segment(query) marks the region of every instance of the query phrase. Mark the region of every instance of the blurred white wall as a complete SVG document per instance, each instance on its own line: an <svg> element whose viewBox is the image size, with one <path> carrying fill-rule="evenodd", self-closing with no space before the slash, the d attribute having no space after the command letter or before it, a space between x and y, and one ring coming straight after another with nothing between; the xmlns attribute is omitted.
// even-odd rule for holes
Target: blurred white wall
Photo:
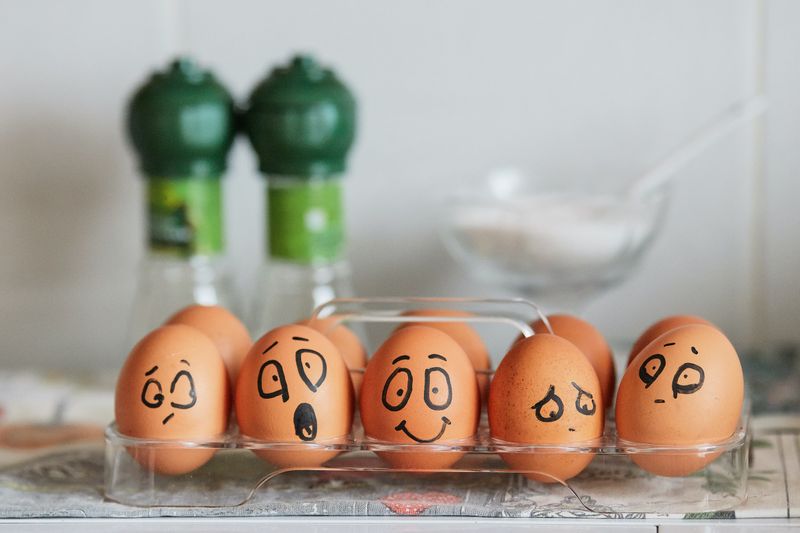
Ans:
<svg viewBox="0 0 800 533"><path fill-rule="evenodd" d="M92 366L117 363L143 239L142 187L122 131L123 107L133 87L177 52L188 52L216 72L238 98L244 98L257 79L297 50L314 52L356 90L361 108L359 138L351 160L347 197L349 241L357 291L364 295L468 295L496 293L475 283L445 254L435 234L436 198L447 190L481 178L492 166L509 164L584 180L633 177L729 104L764 88L773 104L763 127L745 128L721 142L686 169L675 189L665 228L635 277L594 302L585 314L611 338L631 338L659 316L676 312L700 313L720 325L741 345L800 339L800 212L794 202L800 195L800 65L795 54L800 48L800 5L789 0L575 1L408 1L404 2L244 1L33 2L0 0L0 295L0 366ZM239 139L232 153L225 200L229 251L242 290L249 295L256 267L262 259L262 188L249 147Z"/></svg>

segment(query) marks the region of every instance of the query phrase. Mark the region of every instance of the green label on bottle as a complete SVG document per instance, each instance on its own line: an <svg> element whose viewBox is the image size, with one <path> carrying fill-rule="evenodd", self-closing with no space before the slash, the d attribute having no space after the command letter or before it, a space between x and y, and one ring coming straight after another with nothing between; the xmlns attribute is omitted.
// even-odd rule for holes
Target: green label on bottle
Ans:
<svg viewBox="0 0 800 533"><path fill-rule="evenodd" d="M149 178L148 183L148 229L150 250L171 253L183 256L219 254L223 248L223 238L221 208L221 184L219 179L210 178Z"/></svg>
<svg viewBox="0 0 800 533"><path fill-rule="evenodd" d="M339 180L295 180L288 184L270 184L267 192L269 212L267 234L269 238L269 249L271 257L309 264L335 261L342 255L344 244L344 222L341 193L342 189Z"/></svg>

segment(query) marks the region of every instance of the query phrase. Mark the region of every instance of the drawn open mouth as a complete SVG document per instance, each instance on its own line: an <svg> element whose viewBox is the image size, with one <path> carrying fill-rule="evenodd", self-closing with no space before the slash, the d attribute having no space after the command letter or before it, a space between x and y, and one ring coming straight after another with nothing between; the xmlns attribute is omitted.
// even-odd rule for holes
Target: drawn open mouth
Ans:
<svg viewBox="0 0 800 533"><path fill-rule="evenodd" d="M447 426L451 424L451 422L447 417L441 416L442 426L440 430L437 435L431 438L427 439L423 439L416 436L409 431L406 426L406 420L402 420L394 429L397 431L402 431L409 437L413 440L420 443L429 443L437 441L438 439L442 437L444 433Z"/></svg>
<svg viewBox="0 0 800 533"><path fill-rule="evenodd" d="M294 413L293 418L295 434L303 441L313 441L317 434L317 421L313 407L307 403L300 403L297 407Z"/></svg>

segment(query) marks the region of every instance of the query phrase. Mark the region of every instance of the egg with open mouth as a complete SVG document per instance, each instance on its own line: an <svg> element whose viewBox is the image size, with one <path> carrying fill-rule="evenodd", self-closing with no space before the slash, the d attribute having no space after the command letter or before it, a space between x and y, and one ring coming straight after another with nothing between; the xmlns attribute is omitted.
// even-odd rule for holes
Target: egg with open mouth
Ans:
<svg viewBox="0 0 800 533"><path fill-rule="evenodd" d="M309 467L318 466L337 455L339 451L327 449L314 449L313 444L335 444L347 438L351 430L353 414L353 391L347 366L335 346L325 335L310 327L301 325L287 325L273 329L258 340L247 354L240 370L235 395L236 416L242 434L247 437L282 445L263 448L254 448L255 453L272 464L281 467Z"/></svg>

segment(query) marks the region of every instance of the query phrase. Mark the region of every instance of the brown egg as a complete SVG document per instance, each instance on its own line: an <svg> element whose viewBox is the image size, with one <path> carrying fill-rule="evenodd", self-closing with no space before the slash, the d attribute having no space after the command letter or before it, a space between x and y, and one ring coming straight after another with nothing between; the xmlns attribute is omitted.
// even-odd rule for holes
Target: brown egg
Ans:
<svg viewBox="0 0 800 533"><path fill-rule="evenodd" d="M124 364L117 381L115 399L115 418L121 434L138 438L172 440L212 439L227 431L229 404L228 380L223 361L212 341L197 329L182 325L169 325L158 328L146 336L135 346ZM144 447L128 449L140 464L158 473L171 475L188 473L206 463L214 454L214 449L157 449Z"/></svg>
<svg viewBox="0 0 800 533"><path fill-rule="evenodd" d="M342 324L335 324L340 317L332 316L331 317L310 319L300 323L311 327L326 335L333 343L339 351L350 371L350 376L353 384L356 400L360 393L364 369L367 363L367 355L366 350L355 333Z"/></svg>
<svg viewBox="0 0 800 533"><path fill-rule="evenodd" d="M360 414L366 436L383 442L431 444L455 443L471 439L476 432L480 413L479 394L475 372L467 355L458 343L440 330L423 326L409 326L396 330L380 347L367 364L360 400ZM394 468L420 470L448 468L464 454L434 451L416 453L417 452L379 452Z"/></svg>
<svg viewBox="0 0 800 533"><path fill-rule="evenodd" d="M616 405L616 421L619 437L627 441L660 445L693 445L718 442L729 438L737 428L743 403L743 374L738 355L729 340L717 328L702 324L692 324L674 329L658 337L645 347L626 370L619 387ZM684 476L702 468L720 454L668 454L658 455L632 453L630 458L646 471L665 476Z"/></svg>
<svg viewBox="0 0 800 533"><path fill-rule="evenodd" d="M645 330L635 342L630 352L626 366L630 364L640 351L658 337L671 330L685 325L696 324L702 324L715 327L712 323L698 316L688 315L675 315L664 318L653 324Z"/></svg>
<svg viewBox="0 0 800 533"><path fill-rule="evenodd" d="M556 314L547 317L555 335L567 339L578 347L589 360L597 374L600 384L605 407L607 408L613 403L616 375L612 350L601 333L591 324L579 318L569 315L560 315ZM533 332L540 334L549 332L542 320L538 320L532 324Z"/></svg>
<svg viewBox="0 0 800 533"><path fill-rule="evenodd" d="M221 306L213 306L191 305L178 312L168 319L166 324L183 324L196 328L208 336L216 345L225 363L231 385L234 386L242 362L252 344L252 340L246 328L237 317Z"/></svg>
<svg viewBox="0 0 800 533"><path fill-rule="evenodd" d="M489 352L476 330L465 322L413 322L403 324L397 329L414 325L427 326L441 331L451 336L462 348L466 353L474 368L478 372L477 377L482 400L485 401L488 391L489 375L479 371L489 371L492 367ZM435 317L439 316L462 317L474 317L473 313L457 310L435 309L422 309L405 312L403 316Z"/></svg>
<svg viewBox="0 0 800 533"><path fill-rule="evenodd" d="M351 430L353 414L353 392L347 367L335 346L326 336L314 329L301 325L287 325L273 329L258 340L249 351L241 368L235 394L235 404L237 419L243 435L260 440L299 444L292 449L255 451L260 457L279 467L306 467L317 466L338 455L336 451L311 451L304 449L303 444L337 442L348 436Z"/></svg>
<svg viewBox="0 0 800 533"><path fill-rule="evenodd" d="M490 386L488 413L491 436L499 441L527 444L560 445L589 441L603 435L604 413L601 388L596 374L589 361L575 345L563 338L549 334L536 334L516 343L498 366ZM593 453L509 453L500 455L513 469L523 471L525 476L536 481L547 483L568 480L583 471L594 457Z"/></svg>

